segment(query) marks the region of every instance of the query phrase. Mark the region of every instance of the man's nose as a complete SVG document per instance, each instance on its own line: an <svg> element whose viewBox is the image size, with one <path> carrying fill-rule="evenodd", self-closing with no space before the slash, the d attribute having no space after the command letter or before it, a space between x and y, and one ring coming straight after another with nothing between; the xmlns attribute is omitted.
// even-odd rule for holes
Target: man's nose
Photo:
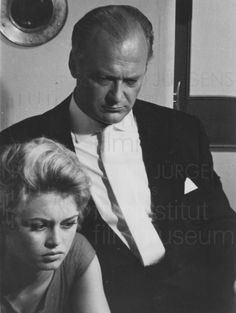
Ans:
<svg viewBox="0 0 236 313"><path fill-rule="evenodd" d="M114 81L111 88L109 92L109 97L112 101L113 104L121 102L123 97L123 86L122 81Z"/></svg>
<svg viewBox="0 0 236 313"><path fill-rule="evenodd" d="M60 229L56 227L53 227L53 228L49 230L47 236L45 244L46 247L51 249L58 246L60 244L61 238Z"/></svg>

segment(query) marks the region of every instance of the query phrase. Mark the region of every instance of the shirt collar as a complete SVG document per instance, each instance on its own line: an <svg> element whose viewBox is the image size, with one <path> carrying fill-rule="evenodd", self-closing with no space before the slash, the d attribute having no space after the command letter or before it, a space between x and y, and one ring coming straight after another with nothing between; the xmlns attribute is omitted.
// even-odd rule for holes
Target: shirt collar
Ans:
<svg viewBox="0 0 236 313"><path fill-rule="evenodd" d="M72 132L79 134L91 134L96 133L100 131L104 128L104 125L93 119L83 112L76 103L74 97L73 93L72 95L69 108L71 128ZM133 114L132 109L123 119L123 120L119 122L112 125L111 125L113 129L121 131L128 131L132 130L136 128L136 123Z"/></svg>
<svg viewBox="0 0 236 313"><path fill-rule="evenodd" d="M72 132L79 134L90 134L97 133L103 129L104 128L103 124L102 124L95 120L91 118L86 114L82 111L76 103L74 97L73 93L72 95L69 108L71 128Z"/></svg>
<svg viewBox="0 0 236 313"><path fill-rule="evenodd" d="M120 122L113 124L113 128L117 130L124 131L129 131L134 129L136 125L136 123L133 114L132 109Z"/></svg>

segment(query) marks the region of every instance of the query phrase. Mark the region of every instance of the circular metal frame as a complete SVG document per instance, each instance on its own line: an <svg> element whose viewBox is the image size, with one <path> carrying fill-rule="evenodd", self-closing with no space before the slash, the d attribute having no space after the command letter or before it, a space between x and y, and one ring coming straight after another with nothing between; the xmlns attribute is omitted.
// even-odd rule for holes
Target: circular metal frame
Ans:
<svg viewBox="0 0 236 313"><path fill-rule="evenodd" d="M53 10L52 15L50 19L47 24L42 25L39 27L30 29L19 26L13 19L11 15L11 7L14 0L2 0L1 7L1 17L0 30L3 35L10 41L18 45L29 47L36 46L43 44L55 37L60 31L64 25L68 14L68 9L67 0L51 0L53 5Z"/></svg>

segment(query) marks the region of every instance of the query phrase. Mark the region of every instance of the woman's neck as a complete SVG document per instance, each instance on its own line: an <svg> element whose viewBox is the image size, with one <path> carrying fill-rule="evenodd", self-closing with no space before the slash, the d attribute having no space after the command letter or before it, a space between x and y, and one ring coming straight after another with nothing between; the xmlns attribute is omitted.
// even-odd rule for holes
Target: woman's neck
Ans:
<svg viewBox="0 0 236 313"><path fill-rule="evenodd" d="M3 278L5 294L11 294L23 289L30 285L36 287L49 280L52 276L54 271L53 270L49 271L37 270L31 266L22 262L11 255L6 253L4 260L3 269Z"/></svg>
<svg viewBox="0 0 236 313"><path fill-rule="evenodd" d="M10 255L6 255L5 258L3 276L3 293L10 305L14 308L16 312L27 313L35 312L49 285L52 279L54 272L53 270L49 271L37 271L33 268L23 263L18 260L10 258Z"/></svg>

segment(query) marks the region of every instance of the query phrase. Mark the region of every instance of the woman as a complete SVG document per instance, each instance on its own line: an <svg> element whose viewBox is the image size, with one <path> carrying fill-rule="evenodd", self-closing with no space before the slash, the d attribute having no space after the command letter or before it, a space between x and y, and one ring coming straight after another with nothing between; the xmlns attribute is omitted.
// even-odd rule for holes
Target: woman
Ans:
<svg viewBox="0 0 236 313"><path fill-rule="evenodd" d="M81 224L89 198L88 181L82 170L75 154L71 152L61 145L45 138L39 138L23 144L15 144L4 149L0 156L1 167L0 182L0 190L1 230L0 234L1 256L0 276L1 280L1 300L0 305L2 312L17 313L61 313L110 313L103 289L100 266L94 251L86 239L76 231Z"/></svg>

